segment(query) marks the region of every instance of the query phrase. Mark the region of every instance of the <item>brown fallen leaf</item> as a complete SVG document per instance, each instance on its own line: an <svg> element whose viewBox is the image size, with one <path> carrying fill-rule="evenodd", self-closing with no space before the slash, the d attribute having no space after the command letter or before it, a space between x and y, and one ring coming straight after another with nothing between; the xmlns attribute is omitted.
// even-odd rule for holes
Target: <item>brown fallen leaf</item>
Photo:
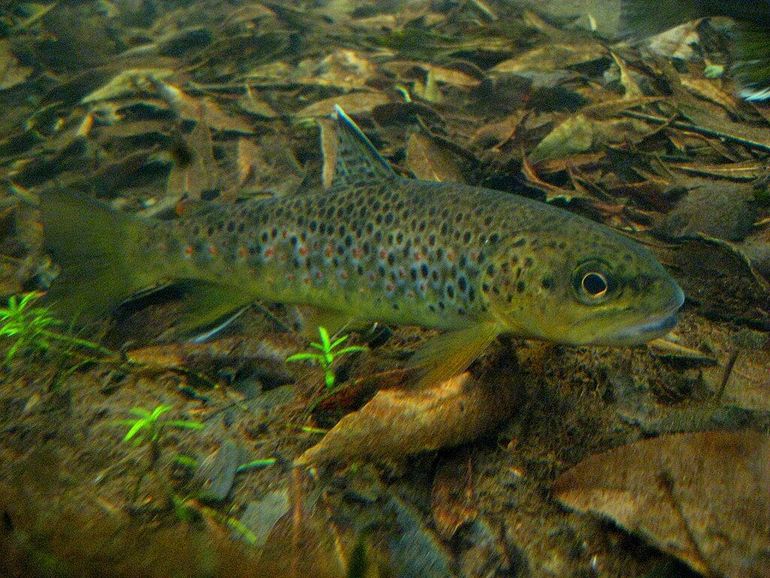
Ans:
<svg viewBox="0 0 770 578"><path fill-rule="evenodd" d="M349 460L368 457L390 459L401 458L406 455L461 444L477 438L493 429L512 412L517 390L509 384L492 383L477 381L467 372L432 387L415 390L393 389L381 390L359 411L346 415L324 437L319 443L307 450L295 461L296 465L316 464L338 460Z"/></svg>
<svg viewBox="0 0 770 578"><path fill-rule="evenodd" d="M705 432L671 435L638 442L590 457L559 477L554 486L555 496L568 507L597 513L611 518L628 530L639 534L660 549L681 559L697 571L709 575L747 578L769 577L770 571L770 436L754 432Z"/></svg>
<svg viewBox="0 0 770 578"><path fill-rule="evenodd" d="M464 178L452 154L446 149L435 142L432 138L421 133L413 133L409 139L407 146L407 166L417 178L425 180L464 183Z"/></svg>
<svg viewBox="0 0 770 578"><path fill-rule="evenodd" d="M369 112L375 107L389 102L388 96L381 92L354 92L347 94L341 95L321 100L307 106L296 113L297 117L301 118L323 116L330 115L334 110L335 105L339 105L349 114L354 115Z"/></svg>

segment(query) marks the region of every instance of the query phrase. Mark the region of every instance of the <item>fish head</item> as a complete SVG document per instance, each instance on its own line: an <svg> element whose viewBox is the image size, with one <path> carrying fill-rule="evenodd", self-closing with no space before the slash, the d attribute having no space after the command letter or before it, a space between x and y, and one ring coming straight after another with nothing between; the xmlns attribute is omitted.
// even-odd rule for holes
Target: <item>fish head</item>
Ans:
<svg viewBox="0 0 770 578"><path fill-rule="evenodd" d="M649 249L609 229L580 218L577 223L569 223L556 232L541 232L547 242L531 243L530 255L523 258L525 268L508 266L506 274L512 278L497 280L508 287L509 291L492 291L492 308L514 334L572 345L631 345L640 344L665 334L676 325L676 313L684 301L684 293ZM522 264L522 255L518 255L517 263Z"/></svg>

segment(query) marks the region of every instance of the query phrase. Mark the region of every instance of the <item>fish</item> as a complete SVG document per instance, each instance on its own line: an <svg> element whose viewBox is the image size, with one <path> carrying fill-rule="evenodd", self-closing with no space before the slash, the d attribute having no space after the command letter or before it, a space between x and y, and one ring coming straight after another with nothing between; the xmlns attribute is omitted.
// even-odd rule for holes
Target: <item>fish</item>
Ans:
<svg viewBox="0 0 770 578"><path fill-rule="evenodd" d="M423 383L445 380L466 369L501 334L574 345L602 344L622 346L640 344L666 333L676 324L676 313L685 301L683 291L648 249L608 227L572 213L523 196L456 183L423 181L398 175L349 116L338 106L335 111L338 140L334 174L330 188L286 196L217 204L170 221L143 219L77 193L56 189L40 195L45 248L62 270L47 292L52 306L86 321L105 316L136 293L171 282L182 288L184 311L178 325L189 330L221 320L257 300L306 306L320 325L333 332L342 327L361 327L373 322L441 329L407 363Z"/></svg>
<svg viewBox="0 0 770 578"><path fill-rule="evenodd" d="M728 17L736 21L732 49L732 71L740 87L740 96L748 101L761 101L770 99L770 0L654 0L622 0L620 21L622 33L634 39L652 35L686 22L702 18L720 16Z"/></svg>

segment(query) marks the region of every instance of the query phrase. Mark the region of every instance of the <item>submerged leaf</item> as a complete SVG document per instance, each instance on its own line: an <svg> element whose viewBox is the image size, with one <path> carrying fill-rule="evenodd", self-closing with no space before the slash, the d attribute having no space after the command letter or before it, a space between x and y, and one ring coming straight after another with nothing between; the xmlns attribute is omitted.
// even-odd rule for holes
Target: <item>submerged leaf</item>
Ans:
<svg viewBox="0 0 770 578"><path fill-rule="evenodd" d="M561 502L572 508L594 512L611 518L630 531L639 534L661 549L681 559L700 573L740 577L766 577L770 562L770 436L754 432L702 432L667 436L639 442L589 457L557 479L553 492Z"/></svg>
<svg viewBox="0 0 770 578"><path fill-rule="evenodd" d="M477 438L493 429L512 412L516 392L511 385L476 381L467 372L432 387L415 390L381 390L360 410L344 417L320 442L303 453L295 462L299 465L367 457L384 458L400 458L408 454L461 444Z"/></svg>

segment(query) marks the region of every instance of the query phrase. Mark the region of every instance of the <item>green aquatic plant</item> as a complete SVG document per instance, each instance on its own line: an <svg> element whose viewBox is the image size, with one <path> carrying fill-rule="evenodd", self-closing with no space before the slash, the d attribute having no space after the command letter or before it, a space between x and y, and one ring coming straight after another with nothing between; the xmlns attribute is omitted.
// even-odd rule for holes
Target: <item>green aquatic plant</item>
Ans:
<svg viewBox="0 0 770 578"><path fill-rule="evenodd" d="M327 389L331 389L335 386L336 376L332 368L335 360L341 356L350 354L356 352L366 351L368 348L364 346L348 346L341 349L337 349L349 338L349 335L344 335L335 339L332 341L325 327L320 326L318 327L321 343L311 342L309 346L319 351L310 351L293 354L286 358L286 362L309 361L317 363L324 369L325 384Z"/></svg>
<svg viewBox="0 0 770 578"><path fill-rule="evenodd" d="M172 409L171 405L160 404L151 410L140 407L131 408L130 413L135 417L131 419L116 420L116 425L129 427L121 441L137 446L142 445L148 445L150 449L150 460L148 466L138 477L133 493L133 501L136 501L142 483L146 475L152 472L158 480L178 515L177 506L177 496L168 480L159 470L158 465L160 459L163 434L168 428L194 430L200 430L204 428L204 424L193 420L185 420L167 419L162 417Z"/></svg>
<svg viewBox="0 0 770 578"><path fill-rule="evenodd" d="M123 442L131 442L137 445L147 442L151 444L158 444L165 428L170 428L199 430L203 428L205 424L192 420L175 420L161 419L162 416L172 409L172 406L160 404L151 411L140 407L131 408L130 413L136 417L132 419L118 420L119 425L130 426L123 438Z"/></svg>
<svg viewBox="0 0 770 578"><path fill-rule="evenodd" d="M88 349L103 354L112 355L111 351L94 342L76 337L65 332L55 329L62 326L62 322L55 318L47 307L34 304L43 294L36 292L31 292L20 296L13 295L8 299L7 306L0 308L0 338L11 342L5 356L5 362L8 366L18 355L32 353L46 353L55 345Z"/></svg>

